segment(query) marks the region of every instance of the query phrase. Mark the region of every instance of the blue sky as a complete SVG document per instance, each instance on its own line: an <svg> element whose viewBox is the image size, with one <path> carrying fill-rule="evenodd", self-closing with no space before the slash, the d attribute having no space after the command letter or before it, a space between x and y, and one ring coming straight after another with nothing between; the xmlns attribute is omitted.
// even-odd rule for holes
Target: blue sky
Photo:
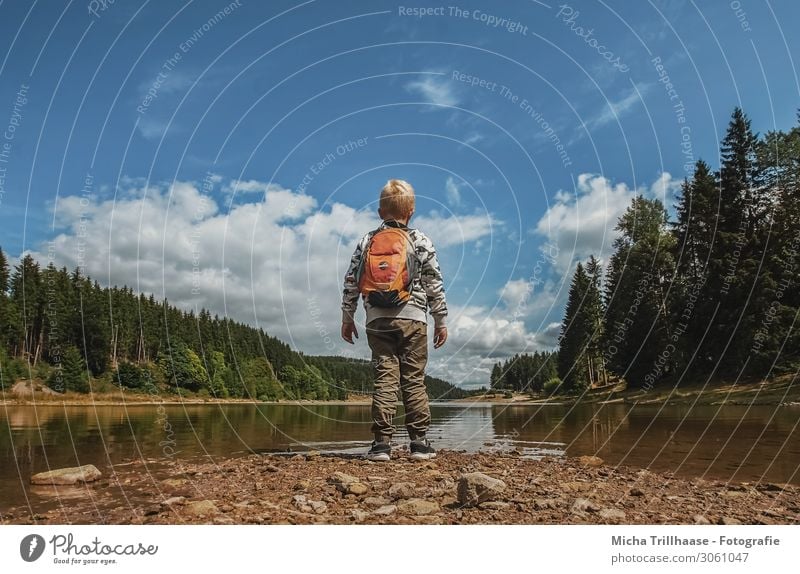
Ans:
<svg viewBox="0 0 800 574"><path fill-rule="evenodd" d="M431 236L440 252L450 306L451 342L431 357L431 371L464 386L484 382L492 362L512 353L553 347L574 263L593 254L608 258L615 220L635 192L661 197L668 205L696 158L717 165L718 144L734 106L742 106L759 132L792 127L800 99L796 60L800 43L790 24L800 21L797 2L576 1L566 4L520 0L512 2L406 3L375 1L22 2L0 3L0 127L4 132L0 160L0 246L13 257L31 251L44 262L83 267L102 283L127 284L187 307L203 306L265 328L308 353L367 355L364 336L353 349L338 340L339 282L358 236L378 223L374 213L378 191L389 178L408 179L418 192L416 225Z"/></svg>

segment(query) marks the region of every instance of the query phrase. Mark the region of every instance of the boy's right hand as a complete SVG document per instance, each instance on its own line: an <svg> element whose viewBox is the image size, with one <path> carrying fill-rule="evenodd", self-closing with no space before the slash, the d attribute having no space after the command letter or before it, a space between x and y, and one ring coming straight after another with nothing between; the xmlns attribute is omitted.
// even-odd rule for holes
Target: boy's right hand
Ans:
<svg viewBox="0 0 800 574"><path fill-rule="evenodd" d="M351 344L354 344L353 335L357 340L358 334L355 323L343 323L341 329L341 335L344 340Z"/></svg>

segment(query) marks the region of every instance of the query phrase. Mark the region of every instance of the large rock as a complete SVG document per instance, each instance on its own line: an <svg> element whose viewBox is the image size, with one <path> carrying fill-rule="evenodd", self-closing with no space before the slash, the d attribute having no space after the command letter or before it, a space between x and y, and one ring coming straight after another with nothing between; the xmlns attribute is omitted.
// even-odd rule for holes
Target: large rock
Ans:
<svg viewBox="0 0 800 574"><path fill-rule="evenodd" d="M103 474L93 465L89 464L78 467L64 468L36 474L31 477L31 484L70 485L81 483L92 482L100 478Z"/></svg>
<svg viewBox="0 0 800 574"><path fill-rule="evenodd" d="M479 472L465 473L459 478L457 490L458 498L459 503L465 505L474 505L495 500L500 497L506 488L506 484L502 480L494 478Z"/></svg>
<svg viewBox="0 0 800 574"><path fill-rule="evenodd" d="M20 380L13 384L10 393L18 398L26 399L31 399L35 397L36 393L40 393L44 395L53 396L59 396L63 394L50 388L38 381Z"/></svg>

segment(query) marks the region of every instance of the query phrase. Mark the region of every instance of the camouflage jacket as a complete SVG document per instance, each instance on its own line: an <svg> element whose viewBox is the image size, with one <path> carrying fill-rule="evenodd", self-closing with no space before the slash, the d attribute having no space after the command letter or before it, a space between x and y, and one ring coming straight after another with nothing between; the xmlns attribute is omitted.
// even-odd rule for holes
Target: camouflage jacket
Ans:
<svg viewBox="0 0 800 574"><path fill-rule="evenodd" d="M394 226L406 229L413 244L415 253L419 261L418 271L411 284L411 299L405 304L399 307L391 308L376 307L371 305L364 298L364 305L367 317L366 324L379 317L388 317L405 318L426 322L428 308L433 318L435 327L444 326L447 313L447 307L442 276L435 249L430 239L419 230L407 227L395 221L384 221L379 228L364 235L357 245L344 278L344 284L342 306L342 322L353 322L359 299L358 276L364 254L373 235L388 226Z"/></svg>

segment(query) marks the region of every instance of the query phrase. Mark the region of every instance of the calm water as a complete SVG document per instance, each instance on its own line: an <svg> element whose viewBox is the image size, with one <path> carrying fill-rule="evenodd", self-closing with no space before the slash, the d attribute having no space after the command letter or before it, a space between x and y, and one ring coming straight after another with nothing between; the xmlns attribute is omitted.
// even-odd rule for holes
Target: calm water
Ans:
<svg viewBox="0 0 800 574"><path fill-rule="evenodd" d="M553 406L433 404L430 437L437 447L470 451L518 448L528 456L597 454L608 462L717 479L800 483L800 407L676 407L612 405ZM92 463L102 470L110 463L115 464L139 458L151 459L217 457L276 450L363 452L369 444L369 405L298 406L294 405L81 406L0 406L0 509L25 503L30 474L48 469ZM404 432L396 436L399 443L406 440Z"/></svg>

